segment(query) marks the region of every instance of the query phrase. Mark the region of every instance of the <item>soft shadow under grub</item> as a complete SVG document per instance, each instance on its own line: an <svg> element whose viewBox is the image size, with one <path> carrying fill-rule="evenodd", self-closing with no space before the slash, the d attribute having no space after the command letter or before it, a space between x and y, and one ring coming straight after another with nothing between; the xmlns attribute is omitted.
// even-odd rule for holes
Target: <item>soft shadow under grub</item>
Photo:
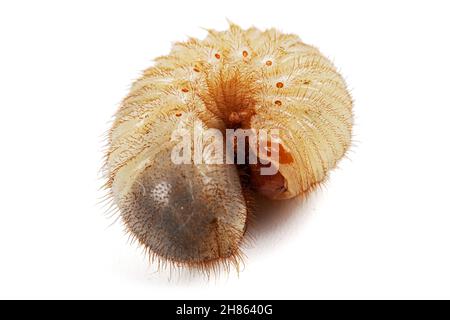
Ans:
<svg viewBox="0 0 450 320"><path fill-rule="evenodd" d="M341 76L331 62L314 47L304 43L295 34L284 34L274 29L262 31L253 27L245 30L232 23L227 31L209 30L205 40L191 38L187 41L175 43L169 55L157 58L154 65L143 72L121 104L108 135L108 149L105 155L105 188L116 206L128 233L141 245L152 261L161 265L198 271L208 274L232 267L239 268L243 260L242 248L248 238L248 228L256 221L268 221L274 223L268 216L279 217L279 211L299 211L290 204L303 199L325 180L329 173L346 153L351 143L353 119L351 97ZM267 157L278 148L277 162L269 162L259 154L256 164L247 160L244 164L204 163L174 163L171 152L178 146L172 134L183 127L183 137L195 145L195 129L198 124L205 129L216 129L223 133L227 129L251 129L257 131L279 130L279 139L272 146L272 140L267 141ZM262 174L272 164L278 169L274 175Z"/></svg>

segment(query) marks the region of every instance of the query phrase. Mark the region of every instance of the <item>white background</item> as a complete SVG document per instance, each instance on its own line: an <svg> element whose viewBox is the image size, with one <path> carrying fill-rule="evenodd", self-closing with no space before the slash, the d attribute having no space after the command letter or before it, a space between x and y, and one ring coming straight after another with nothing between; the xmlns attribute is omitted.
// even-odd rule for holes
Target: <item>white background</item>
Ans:
<svg viewBox="0 0 450 320"><path fill-rule="evenodd" d="M449 90L450 59L448 1L204 1L79 1L2 1L0 5L0 165L0 298L249 298L450 298L450 247L449 162L450 113ZM105 209L97 204L99 197L102 136L109 126L111 117L133 81L154 57L168 53L172 42L187 39L188 35L203 38L206 32L202 28L227 29L226 17L246 28L252 25L262 28L275 27L282 31L299 34L305 42L315 45L336 64L347 80L355 101L354 147L324 187L303 204L290 202L278 210L278 224L256 234L256 240L245 249L247 263L239 276L232 272L211 279L159 272L150 267L141 249L129 243L121 225L105 217Z"/></svg>

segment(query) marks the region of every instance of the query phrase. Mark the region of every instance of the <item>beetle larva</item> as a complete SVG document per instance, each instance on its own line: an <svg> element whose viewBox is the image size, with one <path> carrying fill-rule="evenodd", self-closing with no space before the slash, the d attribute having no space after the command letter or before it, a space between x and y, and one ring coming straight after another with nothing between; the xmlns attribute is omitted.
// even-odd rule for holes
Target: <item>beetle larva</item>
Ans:
<svg viewBox="0 0 450 320"><path fill-rule="evenodd" d="M109 134L109 145L106 157L107 186L129 232L153 255L178 265L208 269L219 263L236 262L249 218L249 194L256 191L271 199L285 199L305 195L326 178L328 173L344 155L351 142L352 118L352 102L344 81L332 64L315 48L302 42L296 35L281 33L273 29L263 31L253 28L245 30L231 23L229 30L222 32L210 30L205 40L192 39L174 44L170 54L156 59L155 65L145 70L141 78L134 83L128 96L123 100ZM278 156L266 158L265 165L261 164L264 157L258 155L257 162L250 163L247 156L245 164L213 163L190 162L174 163L172 156L177 143L172 134L182 126L189 151L196 145L195 126L205 129L217 129L224 138L226 129L278 130L277 140L266 138L265 150ZM271 164L276 168L276 174L263 174L262 170ZM249 154L253 152L247 139L245 147ZM237 145L234 138L231 149ZM225 158L230 152L226 149Z"/></svg>

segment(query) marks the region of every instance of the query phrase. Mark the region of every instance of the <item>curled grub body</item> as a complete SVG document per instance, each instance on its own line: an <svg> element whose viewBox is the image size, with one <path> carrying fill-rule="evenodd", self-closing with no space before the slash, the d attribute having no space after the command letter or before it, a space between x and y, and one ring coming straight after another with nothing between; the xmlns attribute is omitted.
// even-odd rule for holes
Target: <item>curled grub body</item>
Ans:
<svg viewBox="0 0 450 320"><path fill-rule="evenodd" d="M116 114L109 136L109 143L105 164L108 188L130 233L148 250L159 257L178 264L197 267L238 260L240 248L248 225L250 192L257 192L277 200L306 195L326 178L328 173L344 155L351 143L352 119L352 102L344 81L331 62L315 48L302 42L296 35L281 33L273 29L262 31L255 28L244 30L231 23L229 30L221 32L210 30L205 40L192 39L175 44L168 55L157 58L154 66L148 68L134 84ZM171 151L175 146L172 135L181 124L188 134L196 123L205 128L214 128L223 133L228 129L279 130L277 175L265 176L260 174L262 166L258 164L243 166L224 164L174 164L171 160Z"/></svg>

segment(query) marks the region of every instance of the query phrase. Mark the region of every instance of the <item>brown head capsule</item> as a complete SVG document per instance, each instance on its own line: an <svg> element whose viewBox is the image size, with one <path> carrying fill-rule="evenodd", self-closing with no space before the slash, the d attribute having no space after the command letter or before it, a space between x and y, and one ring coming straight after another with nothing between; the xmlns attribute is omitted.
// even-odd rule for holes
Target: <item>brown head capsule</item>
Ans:
<svg viewBox="0 0 450 320"><path fill-rule="evenodd" d="M352 101L342 78L331 63L315 48L304 43L296 35L280 33L273 29L261 31L254 28L244 30L233 24L224 32L210 31L205 40L190 39L187 43L176 43L168 56L157 58L155 66L146 70L141 78L134 83L128 96L123 100L109 134L109 147L106 156L107 187L129 232L153 255L179 265L209 270L219 263L237 263L248 224L250 195L255 191L271 199L284 199L306 195L325 179L328 173L344 155L351 142L352 118ZM229 135L229 130L241 131L248 135L240 142L237 134ZM198 131L209 133L199 138ZM276 130L276 138L269 133ZM245 150L242 158L238 150Z"/></svg>

